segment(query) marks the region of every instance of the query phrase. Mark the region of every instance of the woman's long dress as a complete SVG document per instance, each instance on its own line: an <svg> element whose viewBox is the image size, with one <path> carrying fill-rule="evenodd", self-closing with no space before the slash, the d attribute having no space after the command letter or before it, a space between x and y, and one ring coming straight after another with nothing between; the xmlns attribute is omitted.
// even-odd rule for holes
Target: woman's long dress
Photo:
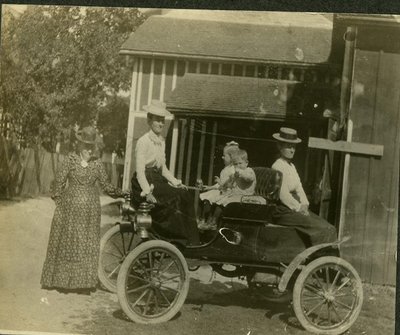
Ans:
<svg viewBox="0 0 400 335"><path fill-rule="evenodd" d="M41 280L42 287L47 288L78 289L88 289L96 287L98 280L97 275L100 240L100 228L101 210L98 183L105 192L112 196L121 196L122 192L109 183L107 175L100 160L90 161L87 167L82 167L80 157L75 154L70 154L65 159L57 172L53 197L56 203L56 207L51 227L46 259L44 263Z"/></svg>
<svg viewBox="0 0 400 335"><path fill-rule="evenodd" d="M156 168L147 168L145 173L148 181L154 185L154 189L153 194L157 200L155 207L151 210L152 224L155 232L164 238L178 240L184 244L199 245L199 237L194 209L194 200L188 191L170 186L167 181ZM132 202L136 208L142 202L146 200L139 195L142 191L135 174L132 180Z"/></svg>

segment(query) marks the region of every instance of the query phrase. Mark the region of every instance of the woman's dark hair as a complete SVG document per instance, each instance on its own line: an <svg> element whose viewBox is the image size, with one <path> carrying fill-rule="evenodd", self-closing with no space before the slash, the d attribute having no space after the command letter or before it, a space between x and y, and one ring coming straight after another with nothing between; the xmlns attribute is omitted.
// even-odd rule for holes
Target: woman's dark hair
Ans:
<svg viewBox="0 0 400 335"><path fill-rule="evenodd" d="M282 147L293 146L296 148L296 143L290 143L286 142L276 141L278 150L280 150Z"/></svg>
<svg viewBox="0 0 400 335"><path fill-rule="evenodd" d="M81 141L77 141L76 146L76 153L78 153L78 154L83 150L90 150L94 151L95 147L96 146L92 144L88 144Z"/></svg>
<svg viewBox="0 0 400 335"><path fill-rule="evenodd" d="M165 121L165 117L156 115L149 113L147 113L147 121L148 123L155 119L161 120L161 119Z"/></svg>
<svg viewBox="0 0 400 335"><path fill-rule="evenodd" d="M152 122L153 116L151 113L147 113L147 122L149 123L151 120Z"/></svg>

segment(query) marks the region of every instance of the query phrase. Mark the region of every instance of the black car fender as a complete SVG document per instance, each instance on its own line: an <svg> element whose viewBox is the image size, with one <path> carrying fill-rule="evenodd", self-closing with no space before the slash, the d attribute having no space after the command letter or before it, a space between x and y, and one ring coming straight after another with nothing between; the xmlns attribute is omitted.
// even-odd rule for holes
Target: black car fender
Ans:
<svg viewBox="0 0 400 335"><path fill-rule="evenodd" d="M295 271L300 268L309 257L319 251L323 249L329 248L338 250L340 245L350 239L350 237L344 237L343 239L328 243L319 244L306 249L295 257L286 268L279 282L278 289L280 292L284 292L286 290L287 286Z"/></svg>

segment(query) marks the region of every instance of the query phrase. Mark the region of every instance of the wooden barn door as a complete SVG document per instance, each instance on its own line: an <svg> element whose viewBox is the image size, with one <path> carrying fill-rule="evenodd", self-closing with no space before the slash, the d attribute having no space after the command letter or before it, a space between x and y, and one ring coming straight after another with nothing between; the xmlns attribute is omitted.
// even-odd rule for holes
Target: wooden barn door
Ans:
<svg viewBox="0 0 400 335"><path fill-rule="evenodd" d="M343 246L342 251L343 257L347 259L356 267L364 281L374 283L396 285L396 261L397 239L399 171L400 87L400 52L399 43L390 42L390 35L394 39L393 31L388 31L369 28L359 28L354 58L354 66L350 109L349 118L353 124L352 141L384 145L383 157L378 158L360 155L352 155L349 166L347 199L345 205L342 226L343 236L350 235L352 240Z"/></svg>

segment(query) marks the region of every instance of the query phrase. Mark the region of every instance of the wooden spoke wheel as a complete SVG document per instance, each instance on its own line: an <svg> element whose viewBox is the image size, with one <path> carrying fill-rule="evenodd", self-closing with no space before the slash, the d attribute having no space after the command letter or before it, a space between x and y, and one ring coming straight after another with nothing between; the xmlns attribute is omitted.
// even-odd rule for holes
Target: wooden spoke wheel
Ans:
<svg viewBox="0 0 400 335"><path fill-rule="evenodd" d="M109 229L102 237L100 243L100 251L98 272L98 276L101 283L106 289L112 292L116 292L117 279L120 268L127 255L139 244L140 240L139 236L135 235L133 231L120 232L120 227L117 225Z"/></svg>
<svg viewBox="0 0 400 335"><path fill-rule="evenodd" d="M138 323L149 324L159 323L167 321L174 317L183 305L187 295L189 287L189 276L187 264L181 252L174 246L168 242L157 240L145 242L137 247L128 255L123 263L119 272L117 284L117 292L119 301L122 308L126 315L133 321Z"/></svg>
<svg viewBox="0 0 400 335"><path fill-rule="evenodd" d="M301 324L306 330L314 333L327 335L342 334L351 327L356 320L361 310L363 299L363 293L361 280L355 269L346 261L337 257L328 256L319 258L313 261L306 266L299 275L294 285L293 298L293 306L296 316Z"/></svg>

